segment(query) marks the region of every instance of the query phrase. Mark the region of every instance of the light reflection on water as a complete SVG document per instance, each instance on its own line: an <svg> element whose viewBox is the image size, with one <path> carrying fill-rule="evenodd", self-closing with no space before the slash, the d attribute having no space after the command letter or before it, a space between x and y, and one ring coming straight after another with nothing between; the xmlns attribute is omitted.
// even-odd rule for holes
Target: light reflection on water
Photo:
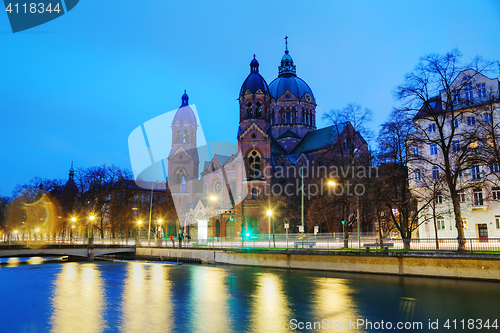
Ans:
<svg viewBox="0 0 500 333"><path fill-rule="evenodd" d="M402 316L427 323L428 319L439 318L465 319L472 318L494 319L500 295L500 283L414 278L259 268L255 267L188 265L177 266L158 263L129 262L123 263L96 262L92 263L50 263L35 265L0 265L0 294L3 300L0 310L6 320L0 327L1 332L139 332L290 332L290 320L321 322L326 319L329 323L344 322L361 318L373 321L395 321Z"/></svg>
<svg viewBox="0 0 500 333"><path fill-rule="evenodd" d="M61 266L61 270L56 279L52 302L53 308L52 316L51 320L52 332L82 332L86 333L101 332L105 329L105 323L103 319L104 302L103 283L99 269L95 264L87 264L67 263Z"/></svg>
<svg viewBox="0 0 500 333"><path fill-rule="evenodd" d="M126 332L152 332L156 331L165 332L170 332L172 320L171 316L172 310L171 301L171 283L168 276L168 270L166 265L158 264L132 263L128 263L126 267L127 274L124 283L123 296L121 302L122 317L121 331Z"/></svg>

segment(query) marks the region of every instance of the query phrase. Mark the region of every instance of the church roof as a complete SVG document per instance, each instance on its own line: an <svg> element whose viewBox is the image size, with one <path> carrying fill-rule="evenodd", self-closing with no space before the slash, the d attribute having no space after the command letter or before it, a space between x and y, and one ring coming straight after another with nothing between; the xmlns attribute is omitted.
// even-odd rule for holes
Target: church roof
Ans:
<svg viewBox="0 0 500 333"><path fill-rule="evenodd" d="M269 89L267 83L263 77L259 73L259 64L254 55L254 59L250 62L251 72L245 80L240 90L240 95L244 95L248 91L251 93L255 93L259 90L265 94L269 94Z"/></svg>
<svg viewBox="0 0 500 333"><path fill-rule="evenodd" d="M327 148L331 147L337 140L339 136L347 126L347 122L335 125L309 132L305 135L303 139L295 148L292 153L295 154L316 151Z"/></svg>
<svg viewBox="0 0 500 333"><path fill-rule="evenodd" d="M215 154L214 157L218 157L217 158L223 166L224 165L225 165L228 160L229 160L231 156L227 156L218 154Z"/></svg>
<svg viewBox="0 0 500 333"><path fill-rule="evenodd" d="M298 135L290 130L287 130L287 131L280 135L277 139L278 140L290 137L290 138L301 139Z"/></svg>

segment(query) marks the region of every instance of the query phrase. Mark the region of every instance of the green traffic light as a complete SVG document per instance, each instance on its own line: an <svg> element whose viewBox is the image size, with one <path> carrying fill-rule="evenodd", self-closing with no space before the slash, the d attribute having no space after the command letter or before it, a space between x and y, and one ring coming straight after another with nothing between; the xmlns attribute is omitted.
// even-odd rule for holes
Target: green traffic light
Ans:
<svg viewBox="0 0 500 333"><path fill-rule="evenodd" d="M345 224L345 221L341 221L342 224Z"/></svg>

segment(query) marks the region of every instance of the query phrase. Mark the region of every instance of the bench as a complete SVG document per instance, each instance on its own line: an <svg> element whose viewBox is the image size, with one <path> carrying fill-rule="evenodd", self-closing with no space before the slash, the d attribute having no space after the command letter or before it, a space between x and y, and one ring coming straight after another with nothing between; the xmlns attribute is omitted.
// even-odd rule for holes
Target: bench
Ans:
<svg viewBox="0 0 500 333"><path fill-rule="evenodd" d="M315 241L297 241L295 242L294 243L294 247L297 248L300 246L304 247L305 246L309 246L309 248L315 247L316 243Z"/></svg>
<svg viewBox="0 0 500 333"><path fill-rule="evenodd" d="M368 253L370 249L370 248L375 247L376 251L379 247L381 248L383 247L385 252L389 247L393 247L394 245L394 243L387 243L383 242L385 243L367 243L363 244L363 245Z"/></svg>

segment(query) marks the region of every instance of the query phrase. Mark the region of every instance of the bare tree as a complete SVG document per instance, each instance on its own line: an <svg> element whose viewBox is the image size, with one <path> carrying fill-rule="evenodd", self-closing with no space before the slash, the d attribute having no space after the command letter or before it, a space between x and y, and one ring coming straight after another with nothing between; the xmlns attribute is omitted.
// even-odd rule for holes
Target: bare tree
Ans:
<svg viewBox="0 0 500 333"><path fill-rule="evenodd" d="M404 109L414 116L415 132L408 140L410 145L418 147L431 147L430 155L420 154L418 161L432 168L438 168L443 174L448 194L452 201L459 251L465 251L464 229L458 196L459 176L463 171L473 166L475 162L475 151L471 151L468 147L477 148L477 134L473 128L469 129L460 128L459 124L464 120L464 107L470 112L474 111L473 105L464 105L461 97L466 89L468 83L474 76L484 72L490 64L483 65L479 58L463 66L460 61L461 56L458 50L454 50L444 55L432 54L422 58L413 72L406 75L404 83L396 88L395 96L404 103ZM467 69L475 69L470 75L457 79L460 73Z"/></svg>

